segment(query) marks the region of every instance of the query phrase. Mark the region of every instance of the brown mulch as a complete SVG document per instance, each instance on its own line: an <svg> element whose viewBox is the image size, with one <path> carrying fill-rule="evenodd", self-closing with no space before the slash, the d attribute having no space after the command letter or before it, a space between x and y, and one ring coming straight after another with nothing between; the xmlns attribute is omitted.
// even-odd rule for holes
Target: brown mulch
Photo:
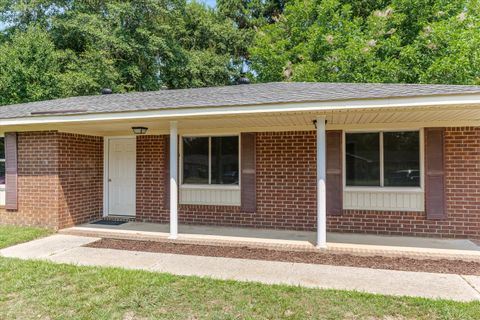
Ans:
<svg viewBox="0 0 480 320"><path fill-rule="evenodd" d="M480 275L480 263L460 260L436 259L417 259L405 257L363 256L348 254L316 252L289 251L257 248L188 244L180 244L168 242L143 241L131 240L110 239L106 238L86 245L87 247L163 253L218 257L239 258L246 259L278 261L328 265L361 267L366 268L424 272L457 274L470 275Z"/></svg>

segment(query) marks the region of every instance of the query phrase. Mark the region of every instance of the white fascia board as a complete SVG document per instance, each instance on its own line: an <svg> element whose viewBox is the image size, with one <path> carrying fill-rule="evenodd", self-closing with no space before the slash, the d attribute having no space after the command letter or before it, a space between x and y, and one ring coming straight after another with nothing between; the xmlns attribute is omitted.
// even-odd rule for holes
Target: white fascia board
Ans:
<svg viewBox="0 0 480 320"><path fill-rule="evenodd" d="M273 113L304 112L320 112L340 110L377 109L389 108L439 106L475 104L480 104L480 94L467 94L463 95L437 96L379 99L351 100L322 102L271 104L215 107L194 107L163 109L144 111L97 113L74 115L40 116L6 119L0 119L0 126L57 123L82 122L119 120L150 119L158 119L167 118L172 119L190 117L197 117L231 115Z"/></svg>

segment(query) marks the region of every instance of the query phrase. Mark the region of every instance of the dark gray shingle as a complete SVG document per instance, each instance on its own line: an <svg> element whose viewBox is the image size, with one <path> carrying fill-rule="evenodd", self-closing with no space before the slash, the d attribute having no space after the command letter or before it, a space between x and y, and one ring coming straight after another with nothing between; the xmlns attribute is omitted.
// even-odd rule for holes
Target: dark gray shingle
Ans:
<svg viewBox="0 0 480 320"><path fill-rule="evenodd" d="M452 85L381 84L314 83L279 83L271 83L188 89L164 90L149 92L76 97L29 103L4 106L0 107L0 118L13 118L43 115L60 111L65 114L98 113L155 110L178 108L199 107L234 106L282 103L292 103L348 100L353 99L365 99L462 94L480 93L480 86Z"/></svg>

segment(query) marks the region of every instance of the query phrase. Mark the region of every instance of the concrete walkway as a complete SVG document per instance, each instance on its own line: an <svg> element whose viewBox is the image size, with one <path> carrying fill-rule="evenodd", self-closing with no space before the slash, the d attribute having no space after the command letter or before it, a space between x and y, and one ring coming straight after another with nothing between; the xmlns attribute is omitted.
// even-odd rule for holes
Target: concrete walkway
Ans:
<svg viewBox="0 0 480 320"><path fill-rule="evenodd" d="M1 256L25 259L41 259L59 263L69 263L78 265L97 266L107 266L169 273L188 276L192 275L223 279L243 281L252 281L270 284L279 284L298 285L307 287L352 290L374 293L391 295L449 299L460 301L480 300L480 277L449 274L440 274L373 269L296 263L182 255L114 250L82 247L82 245L98 240L98 238L63 235L54 235L49 237L37 240L0 250Z"/></svg>

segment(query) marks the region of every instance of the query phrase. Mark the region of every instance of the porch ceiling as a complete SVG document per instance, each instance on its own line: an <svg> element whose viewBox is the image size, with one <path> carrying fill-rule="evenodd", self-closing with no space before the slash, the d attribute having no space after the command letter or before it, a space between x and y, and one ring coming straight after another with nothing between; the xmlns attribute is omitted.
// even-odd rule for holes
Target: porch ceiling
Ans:
<svg viewBox="0 0 480 320"><path fill-rule="evenodd" d="M1 131L49 130L105 136L117 136L132 135L131 126L144 126L148 128L148 134L167 134L169 130L169 121L177 120L180 134L199 133L224 133L241 131L275 131L314 130L313 121L318 115L325 115L327 120L327 129L374 129L415 128L427 126L480 126L480 105L465 104L465 105L448 106L404 107L381 109L376 108L332 110L317 112L297 112L250 114L215 116L150 119L89 121L52 124L41 124L17 126L3 126Z"/></svg>

